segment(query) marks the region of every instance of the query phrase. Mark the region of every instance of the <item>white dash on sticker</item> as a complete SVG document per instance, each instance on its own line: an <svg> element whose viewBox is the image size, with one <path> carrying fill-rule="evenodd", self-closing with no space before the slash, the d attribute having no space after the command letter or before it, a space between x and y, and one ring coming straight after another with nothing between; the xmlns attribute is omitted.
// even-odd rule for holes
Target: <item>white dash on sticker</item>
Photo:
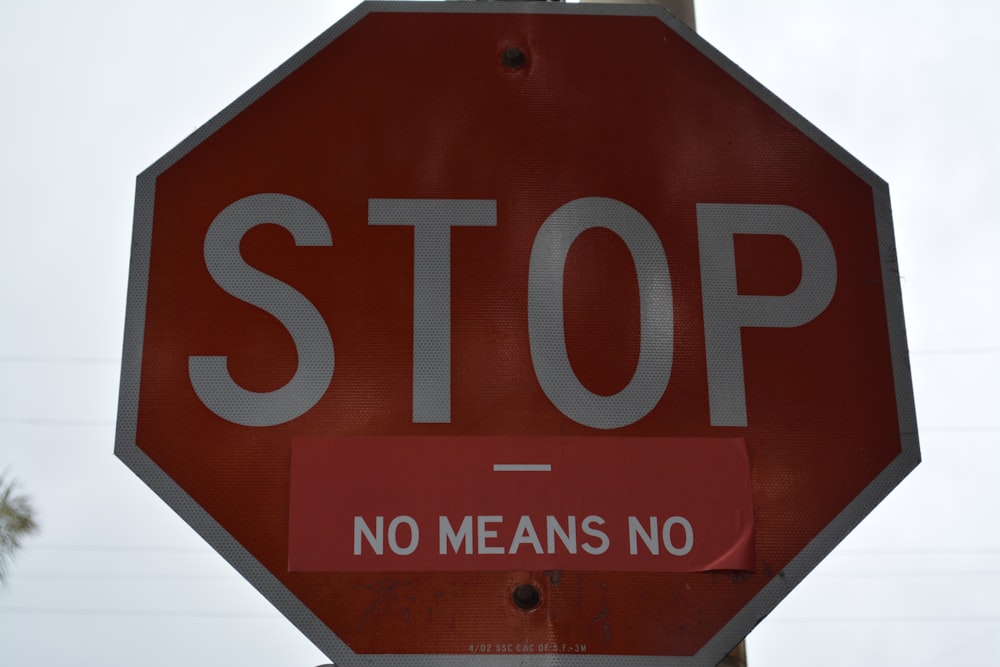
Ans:
<svg viewBox="0 0 1000 667"><path fill-rule="evenodd" d="M550 472L552 468L551 464L493 464L493 472Z"/></svg>

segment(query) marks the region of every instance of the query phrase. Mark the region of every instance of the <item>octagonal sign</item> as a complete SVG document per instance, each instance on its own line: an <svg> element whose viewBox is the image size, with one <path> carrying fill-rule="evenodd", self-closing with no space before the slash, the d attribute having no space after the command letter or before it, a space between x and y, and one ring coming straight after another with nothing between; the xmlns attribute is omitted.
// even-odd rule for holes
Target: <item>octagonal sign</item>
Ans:
<svg viewBox="0 0 1000 667"><path fill-rule="evenodd" d="M382 2L361 5L138 177L116 453L334 661L342 665L713 665L788 593L919 461L887 185L661 8L657 6Z"/></svg>

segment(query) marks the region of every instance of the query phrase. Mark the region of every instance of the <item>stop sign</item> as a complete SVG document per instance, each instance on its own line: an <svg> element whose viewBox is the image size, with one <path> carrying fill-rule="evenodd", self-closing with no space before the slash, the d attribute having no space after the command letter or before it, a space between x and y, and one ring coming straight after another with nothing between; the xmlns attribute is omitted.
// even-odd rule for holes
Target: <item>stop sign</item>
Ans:
<svg viewBox="0 0 1000 667"><path fill-rule="evenodd" d="M715 664L917 464L919 456L887 185L662 9L654 6L364 3L139 176L115 453L338 664L662 664Z"/></svg>

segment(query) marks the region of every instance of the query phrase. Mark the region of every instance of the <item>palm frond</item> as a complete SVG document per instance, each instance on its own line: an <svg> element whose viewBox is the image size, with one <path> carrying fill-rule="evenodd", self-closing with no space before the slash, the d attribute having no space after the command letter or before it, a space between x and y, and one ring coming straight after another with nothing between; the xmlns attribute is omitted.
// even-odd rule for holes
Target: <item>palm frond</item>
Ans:
<svg viewBox="0 0 1000 667"><path fill-rule="evenodd" d="M0 476L0 584L5 584L9 565L16 551L21 548L23 539L38 532L39 527L29 498L18 491L17 482L4 471Z"/></svg>

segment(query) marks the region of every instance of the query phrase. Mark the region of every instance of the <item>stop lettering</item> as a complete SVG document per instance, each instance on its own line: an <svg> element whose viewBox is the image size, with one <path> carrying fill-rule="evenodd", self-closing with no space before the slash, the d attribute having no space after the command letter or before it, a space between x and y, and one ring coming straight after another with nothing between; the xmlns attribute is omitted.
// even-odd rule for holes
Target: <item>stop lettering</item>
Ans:
<svg viewBox="0 0 1000 667"><path fill-rule="evenodd" d="M573 200L552 213L537 231L525 269L528 284L527 331L535 377L554 406L576 423L600 429L622 428L638 421L657 405L670 380L674 347L673 287L666 255L654 227L636 210L614 199L592 197ZM804 211L779 205L697 204L697 217L711 425L747 426L741 330L745 327L795 327L808 323L827 307L836 289L837 265L831 242L821 226ZM219 417L243 426L271 426L294 420L312 409L326 393L335 372L335 346L322 314L300 291L244 262L239 243L254 226L274 223L290 233L298 246L332 246L332 233L323 215L306 202L287 195L271 193L248 196L226 207L213 221L205 236L204 261L216 284L231 295L268 313L284 326L296 347L296 374L282 387L260 393L238 386L227 369L227 356L192 356L189 360L190 381L201 402ZM451 421L451 235L454 227L496 227L496 201L370 199L368 225L413 227L413 260L405 269L413 273L413 383L412 418L414 423L447 423ZM611 396L594 393L582 384L571 366L566 344L563 297L567 256L576 239L591 229L607 229L628 247L639 297L639 354L629 384ZM792 242L801 260L801 279L794 291L786 295L746 295L738 293L734 238L738 235L777 235Z"/></svg>

